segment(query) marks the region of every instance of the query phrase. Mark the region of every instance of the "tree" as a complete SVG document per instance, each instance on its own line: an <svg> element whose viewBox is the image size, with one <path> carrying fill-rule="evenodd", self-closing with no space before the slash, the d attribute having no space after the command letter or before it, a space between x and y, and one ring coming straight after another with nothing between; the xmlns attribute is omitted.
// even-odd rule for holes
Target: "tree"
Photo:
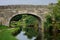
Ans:
<svg viewBox="0 0 60 40"><path fill-rule="evenodd" d="M51 26L53 27L53 31L52 28L49 32L52 30L53 32L54 39L57 40L56 35L57 35L57 31L60 30L60 1L58 1L58 3L54 5L56 6L52 7L52 12L49 13L52 15L46 15L49 17L46 17L45 27L46 29L47 27L48 31Z"/></svg>

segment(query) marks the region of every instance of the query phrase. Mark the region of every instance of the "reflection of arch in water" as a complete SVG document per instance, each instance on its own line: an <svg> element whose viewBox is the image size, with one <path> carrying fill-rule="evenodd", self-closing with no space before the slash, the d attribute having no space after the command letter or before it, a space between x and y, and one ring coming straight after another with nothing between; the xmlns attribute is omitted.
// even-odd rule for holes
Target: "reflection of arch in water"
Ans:
<svg viewBox="0 0 60 40"><path fill-rule="evenodd" d="M39 16L35 14L30 14L32 13L28 14L30 13L25 13L23 14L16 14L12 16L11 17L9 20L9 25L10 27L10 23L13 17L16 17L18 15L30 15L36 17L39 22L38 24L39 34L41 39L42 37L42 18Z"/></svg>

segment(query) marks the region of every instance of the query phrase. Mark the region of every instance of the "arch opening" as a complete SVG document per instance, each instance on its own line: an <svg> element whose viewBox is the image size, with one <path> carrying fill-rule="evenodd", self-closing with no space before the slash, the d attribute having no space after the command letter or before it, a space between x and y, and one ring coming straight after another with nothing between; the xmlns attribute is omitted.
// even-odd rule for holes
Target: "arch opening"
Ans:
<svg viewBox="0 0 60 40"><path fill-rule="evenodd" d="M40 17L37 16L36 15L32 15L32 14L19 14L12 17L11 20L10 20L9 25L10 27L14 27L15 28L16 27L22 28L22 30L24 30L26 32L24 34L27 35L27 37L30 39L33 38L33 40L37 40L37 39L40 40L40 36L39 36L39 39L37 38L38 37L38 35L41 35L39 34L41 32L39 28L41 28L41 20ZM14 25L12 25L14 23ZM35 38L35 36L37 37ZM30 30L30 31L27 31ZM33 34L34 31L34 34ZM23 26L24 26L24 27ZM22 27L23 27L23 28ZM30 34L29 33L30 33ZM31 35L30 35L31 34ZM33 37L34 37L34 38ZM34 38L35 38L35 39Z"/></svg>

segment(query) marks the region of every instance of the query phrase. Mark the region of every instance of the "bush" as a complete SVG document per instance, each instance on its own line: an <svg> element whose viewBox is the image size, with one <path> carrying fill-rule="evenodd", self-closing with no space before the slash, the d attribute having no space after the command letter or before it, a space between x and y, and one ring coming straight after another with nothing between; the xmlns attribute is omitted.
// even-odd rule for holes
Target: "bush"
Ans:
<svg viewBox="0 0 60 40"><path fill-rule="evenodd" d="M0 26L0 30L5 29L9 28L7 27L9 26L1 25Z"/></svg>

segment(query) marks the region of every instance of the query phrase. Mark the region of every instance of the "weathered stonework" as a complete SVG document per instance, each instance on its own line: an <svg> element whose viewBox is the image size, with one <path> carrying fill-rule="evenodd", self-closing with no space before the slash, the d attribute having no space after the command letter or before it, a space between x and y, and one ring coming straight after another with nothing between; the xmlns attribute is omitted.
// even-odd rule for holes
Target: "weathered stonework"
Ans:
<svg viewBox="0 0 60 40"><path fill-rule="evenodd" d="M9 21L10 23L11 18L19 14L30 14L35 16L39 18L40 19L39 22L39 31L42 37L42 40L43 40L43 35L44 37L43 32L44 30L43 23L45 20L45 16L44 16L46 13L47 15L50 10L47 5L10 5L8 6L0 6L0 23L4 25L9 26Z"/></svg>
<svg viewBox="0 0 60 40"><path fill-rule="evenodd" d="M3 25L5 25L9 26L9 22L12 17L19 14L30 14L35 15L41 18L41 20L42 20L46 19L44 18L44 14L48 13L50 10L49 10L47 5L10 5L8 6L0 6L0 18L4 18L2 19L4 20L0 19L0 23L1 21Z"/></svg>

